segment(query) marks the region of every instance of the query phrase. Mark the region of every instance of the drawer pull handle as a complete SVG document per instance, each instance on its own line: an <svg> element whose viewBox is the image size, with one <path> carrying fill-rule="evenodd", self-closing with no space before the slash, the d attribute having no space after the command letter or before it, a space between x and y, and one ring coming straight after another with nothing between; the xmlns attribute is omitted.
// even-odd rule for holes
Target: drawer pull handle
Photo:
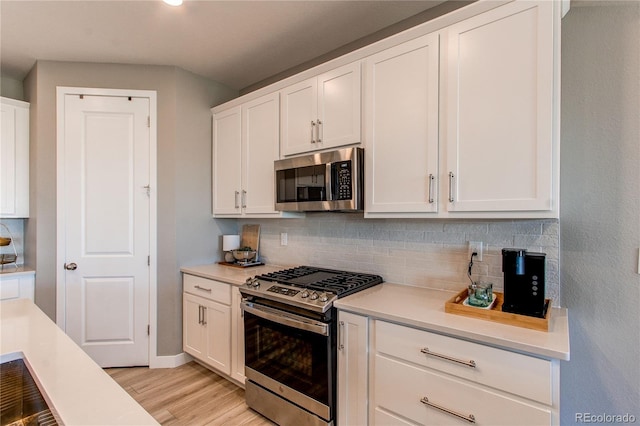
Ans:
<svg viewBox="0 0 640 426"><path fill-rule="evenodd" d="M464 415L449 409L433 403L429 401L426 396L422 398L421 397L420 402L428 406L444 412L465 420L470 423L475 423L475 417L472 413L467 416Z"/></svg>
<svg viewBox="0 0 640 426"><path fill-rule="evenodd" d="M476 364L474 360L471 360L467 361L458 359L441 354L430 351L429 349L425 347L420 350L421 353L432 356L447 360L456 363L461 364L467 366L471 368L475 368Z"/></svg>
<svg viewBox="0 0 640 426"><path fill-rule="evenodd" d="M211 293L212 289L205 288L203 287L198 286L200 285L195 285L195 288L201 290L206 291L210 293Z"/></svg>

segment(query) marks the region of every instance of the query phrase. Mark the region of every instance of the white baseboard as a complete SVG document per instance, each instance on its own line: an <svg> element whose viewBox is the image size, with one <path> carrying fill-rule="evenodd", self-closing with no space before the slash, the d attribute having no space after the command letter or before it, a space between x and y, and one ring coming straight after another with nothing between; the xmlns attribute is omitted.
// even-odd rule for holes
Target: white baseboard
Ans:
<svg viewBox="0 0 640 426"><path fill-rule="evenodd" d="M156 368L174 368L187 363L194 359L191 356L183 352L179 354L171 356L159 356L153 357L150 361L149 368L153 369Z"/></svg>

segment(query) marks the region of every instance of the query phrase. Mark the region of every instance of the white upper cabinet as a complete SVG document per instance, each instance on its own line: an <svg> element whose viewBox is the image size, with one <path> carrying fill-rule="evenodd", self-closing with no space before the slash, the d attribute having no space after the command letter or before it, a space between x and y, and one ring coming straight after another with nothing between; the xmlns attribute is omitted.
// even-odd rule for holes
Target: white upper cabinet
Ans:
<svg viewBox="0 0 640 426"><path fill-rule="evenodd" d="M215 108L214 139L226 135L230 140L218 144L233 146L215 161L214 216L266 215L273 193L273 178L265 178L268 169L272 173L272 157L265 151L251 158L255 143L265 150L270 149L273 137L279 129L277 158L361 143L365 148L365 218L559 218L560 31L561 9L567 2L516 0L508 2L477 2L367 46ZM258 101L253 119L246 119L248 103L274 92L279 92L279 128L267 127L272 111ZM245 134L252 125L262 129L257 142ZM239 139L245 151L237 152ZM254 187L265 189L257 196Z"/></svg>
<svg viewBox="0 0 640 426"><path fill-rule="evenodd" d="M27 218L29 214L29 103L6 98L0 98L1 113L0 136L0 218Z"/></svg>
<svg viewBox="0 0 640 426"><path fill-rule="evenodd" d="M453 24L438 31L403 43L364 59L364 137L366 168L365 217L518 218L558 217L559 169L559 92L559 38L554 36L559 25L559 5L555 2L514 1Z"/></svg>
<svg viewBox="0 0 640 426"><path fill-rule="evenodd" d="M228 110L213 115L213 157L212 161L213 167L213 183L212 187L213 215L241 215L242 169L241 171L242 155L241 136L242 130L241 107L237 106Z"/></svg>
<svg viewBox="0 0 640 426"><path fill-rule="evenodd" d="M243 211L245 215L264 214L279 214L275 209L275 190L274 161L279 159L279 142L280 138L279 119L279 93L274 93L249 102L242 106L243 176L242 182L243 194Z"/></svg>
<svg viewBox="0 0 640 426"><path fill-rule="evenodd" d="M292 155L317 150L359 143L361 123L361 87L360 62L355 62L287 87L281 90L281 124L282 132L280 144L282 156Z"/></svg>
<svg viewBox="0 0 640 426"><path fill-rule="evenodd" d="M436 180L438 173L438 150L439 34L430 34L388 49L367 58L364 62L364 123L366 186L365 199L367 212L436 212L438 208Z"/></svg>
<svg viewBox="0 0 640 426"><path fill-rule="evenodd" d="M261 217L282 216L281 212L275 211L274 163L279 157L279 94L276 92L247 102L241 105L214 114L213 125L213 163L214 167L213 180L213 214L217 217L235 217L244 216Z"/></svg>
<svg viewBox="0 0 640 426"><path fill-rule="evenodd" d="M554 26L553 14L554 2L523 2L511 3L453 25L446 29L448 48L444 70L446 74L446 161L445 176L448 195L447 210L451 212L516 212L520 211L547 212L549 216L557 216L557 201L554 197L553 185L557 185L557 172L554 168L554 118L557 111L554 96Z"/></svg>

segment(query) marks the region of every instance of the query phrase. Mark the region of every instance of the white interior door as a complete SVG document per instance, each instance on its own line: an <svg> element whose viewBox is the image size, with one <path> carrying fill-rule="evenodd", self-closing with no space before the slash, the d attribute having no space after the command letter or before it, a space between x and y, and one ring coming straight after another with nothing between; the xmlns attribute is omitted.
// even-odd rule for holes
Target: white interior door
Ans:
<svg viewBox="0 0 640 426"><path fill-rule="evenodd" d="M119 96L83 96L67 94L64 100L64 128L63 133L64 155L63 212L65 247L65 332L102 367L149 365L149 307L150 273L149 261L150 249L150 129L149 125L150 107L148 98Z"/></svg>

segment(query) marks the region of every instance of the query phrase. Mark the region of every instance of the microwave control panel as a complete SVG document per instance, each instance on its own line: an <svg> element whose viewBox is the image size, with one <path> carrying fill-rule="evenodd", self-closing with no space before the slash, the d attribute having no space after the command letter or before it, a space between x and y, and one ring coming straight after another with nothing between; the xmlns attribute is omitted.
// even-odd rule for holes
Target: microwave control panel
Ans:
<svg viewBox="0 0 640 426"><path fill-rule="evenodd" d="M352 193L352 173L351 160L343 161L332 163L332 170L334 185L334 200L351 200L353 196Z"/></svg>

